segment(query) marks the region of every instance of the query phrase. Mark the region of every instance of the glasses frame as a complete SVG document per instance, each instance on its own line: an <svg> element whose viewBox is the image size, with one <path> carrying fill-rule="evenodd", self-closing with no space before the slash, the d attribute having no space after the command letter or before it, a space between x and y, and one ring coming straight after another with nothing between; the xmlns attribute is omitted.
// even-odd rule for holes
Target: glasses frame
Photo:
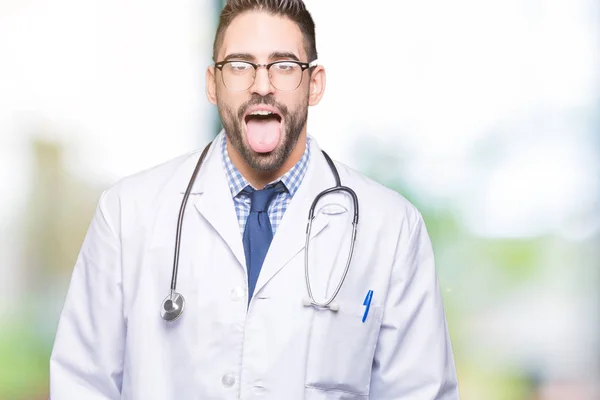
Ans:
<svg viewBox="0 0 600 400"><path fill-rule="evenodd" d="M248 90L254 84L257 74L258 68L264 67L269 73L269 83L278 90L283 91L293 91L297 89L301 84L303 80L304 71L310 68L317 66L317 60L307 63L295 60L280 60L265 64L259 64L244 60L227 60L214 63L215 68L221 71L221 75L223 84L228 90L235 92L240 92ZM235 62L242 62L251 65L254 69L254 74L252 82L246 89L238 90L233 90L227 87L224 81L223 67L227 64L233 63ZM296 64L300 66L302 71L301 78L298 84L295 88L286 90L279 89L271 82L270 68L274 65L281 63L292 63Z"/></svg>

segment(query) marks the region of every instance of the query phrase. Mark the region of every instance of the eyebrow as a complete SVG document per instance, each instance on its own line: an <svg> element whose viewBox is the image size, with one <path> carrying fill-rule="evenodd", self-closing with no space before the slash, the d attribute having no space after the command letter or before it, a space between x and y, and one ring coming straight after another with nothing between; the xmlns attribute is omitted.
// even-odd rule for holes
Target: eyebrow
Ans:
<svg viewBox="0 0 600 400"><path fill-rule="evenodd" d="M289 59L297 61L300 61L298 57L293 53L289 52L273 52L269 55L269 59Z"/></svg>
<svg viewBox="0 0 600 400"><path fill-rule="evenodd" d="M228 61L234 59L253 62L256 61L256 57L249 53L229 53L224 59L224 61ZM269 60L278 59L290 59L296 61L300 61L298 57L294 53L290 52L281 52L275 51L277 52L272 52L269 56Z"/></svg>
<svg viewBox="0 0 600 400"><path fill-rule="evenodd" d="M233 59L237 59L247 61L254 61L255 57L252 55L248 53L230 53L224 58L224 62Z"/></svg>

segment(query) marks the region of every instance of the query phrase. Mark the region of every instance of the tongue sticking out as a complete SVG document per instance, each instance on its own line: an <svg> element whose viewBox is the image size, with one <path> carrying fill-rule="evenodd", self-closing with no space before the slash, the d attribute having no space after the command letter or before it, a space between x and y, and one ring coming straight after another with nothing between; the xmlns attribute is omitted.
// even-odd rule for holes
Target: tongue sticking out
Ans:
<svg viewBox="0 0 600 400"><path fill-rule="evenodd" d="M254 151L260 153L265 153L273 151L279 142L280 138L280 121L276 118L270 118L264 119L250 118L246 124L246 131L249 144Z"/></svg>

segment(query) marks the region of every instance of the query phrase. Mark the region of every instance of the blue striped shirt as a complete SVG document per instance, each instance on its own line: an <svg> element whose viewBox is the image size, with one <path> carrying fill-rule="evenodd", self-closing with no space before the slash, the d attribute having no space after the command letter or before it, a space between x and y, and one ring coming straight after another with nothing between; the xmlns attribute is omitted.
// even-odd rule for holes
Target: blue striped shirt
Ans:
<svg viewBox="0 0 600 400"><path fill-rule="evenodd" d="M275 234L290 201L299 188L306 173L310 156L310 138L307 136L307 144L304 152L300 160L283 176L272 183L281 180L288 191L277 194L269 206L268 213L274 235ZM221 145L221 151L223 164L234 203L241 234L243 236L246 221L250 211L250 197L241 191L247 186L252 186L242 175L232 162L226 148L226 136L224 133Z"/></svg>

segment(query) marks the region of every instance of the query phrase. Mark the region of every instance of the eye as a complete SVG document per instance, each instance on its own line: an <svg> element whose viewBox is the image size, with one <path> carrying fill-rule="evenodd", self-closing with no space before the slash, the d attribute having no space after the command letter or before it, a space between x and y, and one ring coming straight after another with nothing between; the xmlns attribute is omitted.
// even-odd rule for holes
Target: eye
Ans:
<svg viewBox="0 0 600 400"><path fill-rule="evenodd" d="M231 62L230 64L229 62L229 67L232 71L237 72L246 72L253 68L250 64L243 62Z"/></svg>
<svg viewBox="0 0 600 400"><path fill-rule="evenodd" d="M296 64L292 62L281 62L274 65L273 66L273 67L277 72L286 73L292 72L300 67Z"/></svg>

